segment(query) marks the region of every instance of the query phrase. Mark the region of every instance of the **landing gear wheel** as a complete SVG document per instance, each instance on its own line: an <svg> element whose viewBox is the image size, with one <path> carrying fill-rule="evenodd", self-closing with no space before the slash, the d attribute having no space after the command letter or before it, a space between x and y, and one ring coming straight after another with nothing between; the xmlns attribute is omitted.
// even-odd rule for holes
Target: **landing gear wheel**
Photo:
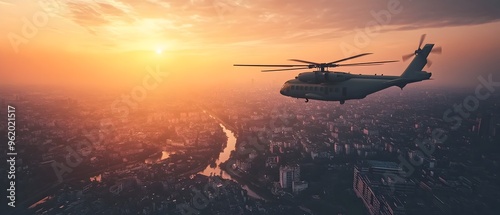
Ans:
<svg viewBox="0 0 500 215"><path fill-rule="evenodd" d="M305 101L307 104L309 101L307 97Z"/></svg>
<svg viewBox="0 0 500 215"><path fill-rule="evenodd" d="M345 102L345 100L341 100L340 103L340 104L344 104Z"/></svg>

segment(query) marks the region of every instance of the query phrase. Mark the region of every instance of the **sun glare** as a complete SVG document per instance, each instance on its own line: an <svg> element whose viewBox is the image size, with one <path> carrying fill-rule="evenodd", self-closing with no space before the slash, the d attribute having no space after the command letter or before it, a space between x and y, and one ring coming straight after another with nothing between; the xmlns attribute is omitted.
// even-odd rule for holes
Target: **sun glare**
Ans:
<svg viewBox="0 0 500 215"><path fill-rule="evenodd" d="M163 50L161 48L157 48L159 49L156 49L156 53L159 55L160 54L162 54Z"/></svg>

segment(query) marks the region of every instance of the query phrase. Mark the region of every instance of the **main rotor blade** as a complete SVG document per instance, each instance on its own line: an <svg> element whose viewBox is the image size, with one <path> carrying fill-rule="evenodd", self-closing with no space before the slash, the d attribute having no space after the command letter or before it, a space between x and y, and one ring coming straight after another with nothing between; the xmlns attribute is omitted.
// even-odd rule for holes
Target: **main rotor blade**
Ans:
<svg viewBox="0 0 500 215"><path fill-rule="evenodd" d="M441 54L442 52L442 47L435 47L437 48L433 48L431 52L432 53Z"/></svg>
<svg viewBox="0 0 500 215"><path fill-rule="evenodd" d="M262 70L262 72L272 72L283 71L298 70L307 69L311 69L308 67L303 67L301 68L296 68L286 69L282 69L266 70Z"/></svg>
<svg viewBox="0 0 500 215"><path fill-rule="evenodd" d="M365 53L357 55L342 59L328 63L326 64L333 64L341 62L352 59L360 57L367 55L374 54L372 53Z"/></svg>
<svg viewBox="0 0 500 215"><path fill-rule="evenodd" d="M239 66L256 67L296 67L301 66L301 67L305 65L265 65L249 64L235 64L232 66Z"/></svg>
<svg viewBox="0 0 500 215"><path fill-rule="evenodd" d="M421 47L426 37L426 34L423 34L421 37L419 44L418 49L421 49Z"/></svg>
<svg viewBox="0 0 500 215"><path fill-rule="evenodd" d="M317 65L321 63L319 63L308 61L297 59L288 59L289 61L302 62L300 63L312 64Z"/></svg>
<svg viewBox="0 0 500 215"><path fill-rule="evenodd" d="M398 62L397 60L394 60L390 61L386 61L370 62L359 63L345 64L339 64L336 66L362 66L377 65L381 65L385 63L389 63Z"/></svg>
<svg viewBox="0 0 500 215"><path fill-rule="evenodd" d="M406 61L415 55L413 52L412 54L404 55L403 54L402 60L405 61Z"/></svg>

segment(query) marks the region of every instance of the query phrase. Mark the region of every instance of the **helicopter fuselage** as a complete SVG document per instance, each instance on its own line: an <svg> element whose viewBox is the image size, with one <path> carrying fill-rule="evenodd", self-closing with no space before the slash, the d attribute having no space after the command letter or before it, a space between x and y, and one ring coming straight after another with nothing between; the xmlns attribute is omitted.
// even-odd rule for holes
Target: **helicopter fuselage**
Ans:
<svg viewBox="0 0 500 215"><path fill-rule="evenodd" d="M345 76L344 80L336 82L337 81L329 81L321 83L314 83L301 81L298 78L287 81L280 90L281 95L298 98L328 101L339 101L343 104L346 100L359 99L363 99L368 95L392 86L397 86L402 88L408 84L429 79L432 74L422 71L418 77L411 78L403 78L399 76L369 75L356 75L345 73L337 73Z"/></svg>

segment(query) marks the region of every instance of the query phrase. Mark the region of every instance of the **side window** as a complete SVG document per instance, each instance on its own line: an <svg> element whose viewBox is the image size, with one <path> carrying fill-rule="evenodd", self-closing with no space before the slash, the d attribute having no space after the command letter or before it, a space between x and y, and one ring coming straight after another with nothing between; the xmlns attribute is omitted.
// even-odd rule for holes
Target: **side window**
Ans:
<svg viewBox="0 0 500 215"><path fill-rule="evenodd" d="M293 84L291 87L291 90L295 90L295 86Z"/></svg>

